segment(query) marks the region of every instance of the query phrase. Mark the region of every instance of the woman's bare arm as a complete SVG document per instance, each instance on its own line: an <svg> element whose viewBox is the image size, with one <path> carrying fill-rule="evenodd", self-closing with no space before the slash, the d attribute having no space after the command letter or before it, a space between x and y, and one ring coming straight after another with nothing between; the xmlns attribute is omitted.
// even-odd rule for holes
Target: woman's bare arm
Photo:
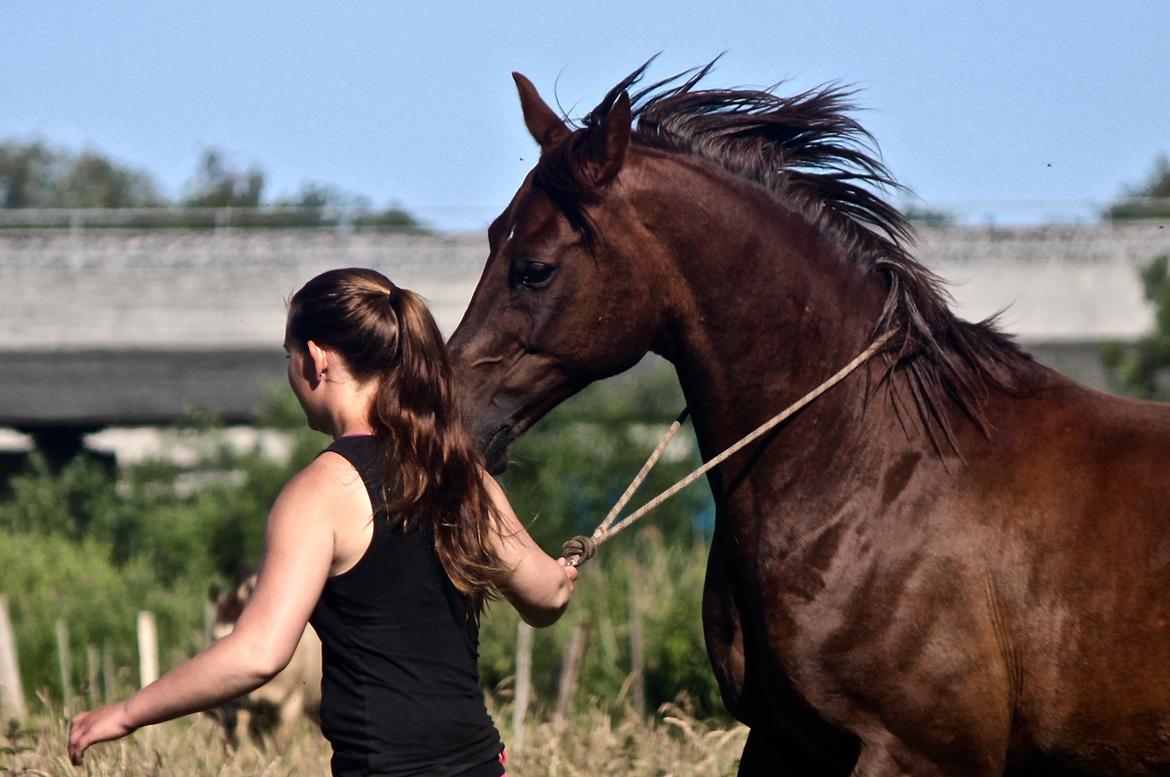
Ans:
<svg viewBox="0 0 1170 777"><path fill-rule="evenodd" d="M119 738L140 727L219 705L259 687L287 665L324 586L333 562L333 527L326 518L336 480L335 466L319 459L289 481L274 504L268 519L265 553L254 592L231 633L126 700L77 715L71 724L69 750L73 762L79 764L86 749L97 742Z"/></svg>
<svg viewBox="0 0 1170 777"><path fill-rule="evenodd" d="M501 523L501 536L497 538L496 549L499 559L512 571L501 591L528 624L538 627L549 626L556 622L567 607L579 570L566 564L565 559L553 559L538 547L517 517L501 487L491 476L484 474L484 480Z"/></svg>

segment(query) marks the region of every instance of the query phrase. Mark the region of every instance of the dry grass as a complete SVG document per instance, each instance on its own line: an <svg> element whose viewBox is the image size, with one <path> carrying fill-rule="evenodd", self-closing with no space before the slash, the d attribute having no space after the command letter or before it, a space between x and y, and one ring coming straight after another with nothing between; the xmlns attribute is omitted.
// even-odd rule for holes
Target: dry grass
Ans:
<svg viewBox="0 0 1170 777"><path fill-rule="evenodd" d="M0 774L31 775L88 775L118 777L196 777L202 775L221 777L284 777L292 775L328 775L329 746L307 722L290 741L262 749L248 743L233 753L226 750L214 721L198 715L140 731L121 741L97 746L87 753L85 766L72 768L65 753L66 719L44 715L20 731L10 730L0 738ZM509 746L509 777L568 777L619 774L625 777L712 777L735 774L747 731L741 726L728 727L694 719L683 706L666 705L655 715L644 719L630 713L612 716L594 706L568 720L529 719L521 748ZM500 726L511 719L511 709L505 705L493 708L493 716ZM504 730L505 740L512 739L511 732Z"/></svg>
<svg viewBox="0 0 1170 777"><path fill-rule="evenodd" d="M617 718L596 707L567 721L530 721L523 748L515 753L510 747L508 770L510 777L596 777L600 775L622 775L626 777L716 777L735 774L747 734L746 727L714 724L693 718L679 705L664 705L654 717L642 718L628 713Z"/></svg>
<svg viewBox="0 0 1170 777"><path fill-rule="evenodd" d="M84 767L72 767L65 752L67 724L64 718L42 719L6 743L18 752L0 754L0 775L7 766L9 774L63 776L90 775L106 777L194 777L198 775L225 777L263 776L268 777L289 777L293 775L329 775L329 746L307 722L291 741L264 750L247 743L235 752L228 752L216 723L207 716L194 715L180 720L141 730L122 740L95 746L86 754Z"/></svg>

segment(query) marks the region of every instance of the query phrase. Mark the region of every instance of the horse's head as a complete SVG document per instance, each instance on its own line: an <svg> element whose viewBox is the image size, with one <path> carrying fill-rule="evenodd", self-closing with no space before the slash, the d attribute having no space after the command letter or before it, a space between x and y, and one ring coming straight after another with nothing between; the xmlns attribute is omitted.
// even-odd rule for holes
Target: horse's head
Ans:
<svg viewBox="0 0 1170 777"><path fill-rule="evenodd" d="M221 639L232 631L250 597L255 590L257 578L256 574L247 574L235 589L223 591L216 585L211 586L208 593L208 598L214 608L214 615L210 625L210 639L215 640Z"/></svg>
<svg viewBox="0 0 1170 777"><path fill-rule="evenodd" d="M630 368L652 347L661 323L662 282L651 244L626 198L624 183L630 172L630 99L625 89L614 89L578 130L571 130L543 101L527 78L515 73L525 123L541 148L541 159L489 230L490 255L470 305L449 343L470 429L495 472L506 466L508 444L548 411L590 382Z"/></svg>

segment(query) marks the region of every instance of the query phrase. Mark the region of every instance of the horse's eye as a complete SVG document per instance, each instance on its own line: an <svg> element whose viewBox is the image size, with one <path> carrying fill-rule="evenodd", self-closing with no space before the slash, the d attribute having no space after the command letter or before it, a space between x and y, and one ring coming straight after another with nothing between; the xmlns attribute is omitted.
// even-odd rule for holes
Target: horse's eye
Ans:
<svg viewBox="0 0 1170 777"><path fill-rule="evenodd" d="M531 289L539 288L545 285L555 271L555 266L539 262L530 262L516 272L515 279L518 284Z"/></svg>

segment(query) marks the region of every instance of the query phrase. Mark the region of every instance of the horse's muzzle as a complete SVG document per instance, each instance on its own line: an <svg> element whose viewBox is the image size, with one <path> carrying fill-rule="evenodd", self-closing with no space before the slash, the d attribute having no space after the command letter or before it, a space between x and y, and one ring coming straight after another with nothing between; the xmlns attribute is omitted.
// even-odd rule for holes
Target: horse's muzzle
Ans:
<svg viewBox="0 0 1170 777"><path fill-rule="evenodd" d="M485 437L485 441L481 446L485 467L491 474L496 475L502 473L506 468L509 462L510 447L515 438L514 430L512 424L506 424L497 428Z"/></svg>

